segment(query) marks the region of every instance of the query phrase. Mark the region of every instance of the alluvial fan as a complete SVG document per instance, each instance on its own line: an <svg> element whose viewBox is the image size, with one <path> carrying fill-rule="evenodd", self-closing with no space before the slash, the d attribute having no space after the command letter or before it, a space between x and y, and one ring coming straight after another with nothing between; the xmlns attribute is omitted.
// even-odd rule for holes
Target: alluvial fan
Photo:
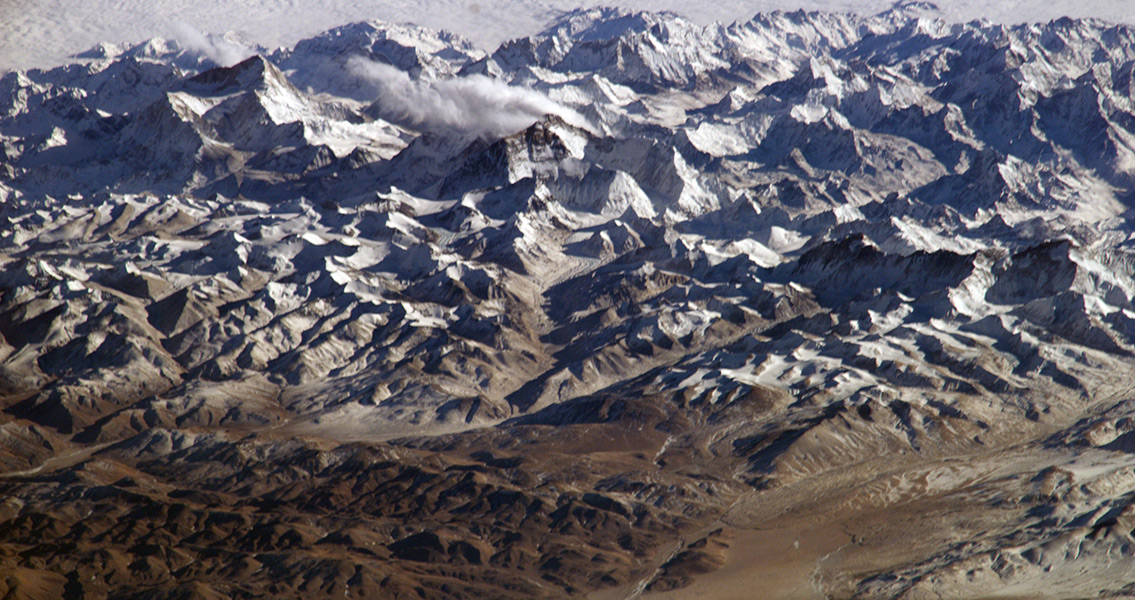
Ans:
<svg viewBox="0 0 1135 600"><path fill-rule="evenodd" d="M0 80L0 590L4 598L642 598L1135 597L1135 50L1135 29L1085 19L1016 26L944 23L929 3L905 2L877 16L777 11L727 26L694 24L672 14L599 9L570 12L542 33L485 52L453 34L379 22L359 23L225 67L162 39L51 70L13 71Z"/></svg>

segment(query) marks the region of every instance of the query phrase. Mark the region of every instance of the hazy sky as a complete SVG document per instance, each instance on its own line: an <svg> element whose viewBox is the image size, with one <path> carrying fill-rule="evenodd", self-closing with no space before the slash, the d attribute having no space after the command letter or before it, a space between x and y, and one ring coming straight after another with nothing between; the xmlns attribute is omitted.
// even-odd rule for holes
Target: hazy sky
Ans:
<svg viewBox="0 0 1135 600"><path fill-rule="evenodd" d="M489 50L505 40L534 33L563 10L601 4L626 6L638 9L672 10L699 22L745 20L757 12L797 8L876 13L893 4L888 0L555 0L111 0L0 0L0 71L57 64L99 42L140 41L153 36L175 37L176 23L184 23L205 33L242 32L254 41L268 46L287 45L337 25L374 18L409 22L458 32ZM1001 22L1045 21L1061 16L1092 16L1114 21L1135 22L1134 0L942 0L936 2L948 20L967 20L982 17Z"/></svg>

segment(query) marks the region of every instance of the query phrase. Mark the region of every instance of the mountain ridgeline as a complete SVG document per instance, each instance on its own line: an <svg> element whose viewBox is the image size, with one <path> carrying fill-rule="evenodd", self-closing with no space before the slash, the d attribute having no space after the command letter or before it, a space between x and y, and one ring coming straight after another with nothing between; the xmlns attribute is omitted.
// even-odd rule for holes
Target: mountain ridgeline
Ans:
<svg viewBox="0 0 1135 600"><path fill-rule="evenodd" d="M403 598L732 598L1135 597L1135 57L1135 28L1084 19L1022 25L942 22L931 4L905 1L878 16L778 11L728 25L698 25L673 14L598 8L567 13L541 33L485 51L450 33L379 22L349 24L281 50L249 49L249 59L224 67L166 40L89 52L67 67L6 73L0 89L0 597L24 599Z"/></svg>

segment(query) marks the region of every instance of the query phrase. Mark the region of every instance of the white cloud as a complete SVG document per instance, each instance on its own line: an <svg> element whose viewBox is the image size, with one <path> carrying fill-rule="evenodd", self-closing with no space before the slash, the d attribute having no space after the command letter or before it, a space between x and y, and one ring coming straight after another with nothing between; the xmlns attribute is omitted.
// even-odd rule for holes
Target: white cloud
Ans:
<svg viewBox="0 0 1135 600"><path fill-rule="evenodd" d="M537 91L508 85L504 82L480 75L437 80L414 80L406 73L392 66L359 57L354 57L347 62L351 74L370 82L376 90L376 105L383 119L422 131L459 132L486 138L498 138L522 130L546 115L556 115L568 123L589 130L593 129L578 112L557 103Z"/></svg>
<svg viewBox="0 0 1135 600"><path fill-rule="evenodd" d="M222 36L211 34L207 35L202 33L184 21L176 21L171 25L173 37L184 50L206 57L220 66L231 66L252 55L250 49L225 40Z"/></svg>

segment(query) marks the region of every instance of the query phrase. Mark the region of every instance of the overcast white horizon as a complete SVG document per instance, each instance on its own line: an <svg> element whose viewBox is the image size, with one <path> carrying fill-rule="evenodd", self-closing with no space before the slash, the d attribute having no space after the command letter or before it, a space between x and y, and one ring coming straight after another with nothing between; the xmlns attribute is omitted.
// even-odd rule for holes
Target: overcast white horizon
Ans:
<svg viewBox="0 0 1135 600"><path fill-rule="evenodd" d="M411 23L461 34L489 51L504 41L536 33L562 12L575 8L608 5L644 10L671 10L699 23L743 21L760 12L797 9L876 13L894 4L892 0L722 0L714 3L685 0L519 0L513 1L463 0L246 0L238 4L209 0L93 0L81 3L65 0L0 0L0 71L53 66L69 62L70 57L101 42L118 43L138 42L153 37L177 38L179 22L205 33L221 34L232 30L265 47L287 46L335 26L371 19ZM1064 16L1098 18L1118 22L1135 23L1135 12L1125 0L940 0L936 2L946 20L963 21L981 18L1003 23L1041 22Z"/></svg>

